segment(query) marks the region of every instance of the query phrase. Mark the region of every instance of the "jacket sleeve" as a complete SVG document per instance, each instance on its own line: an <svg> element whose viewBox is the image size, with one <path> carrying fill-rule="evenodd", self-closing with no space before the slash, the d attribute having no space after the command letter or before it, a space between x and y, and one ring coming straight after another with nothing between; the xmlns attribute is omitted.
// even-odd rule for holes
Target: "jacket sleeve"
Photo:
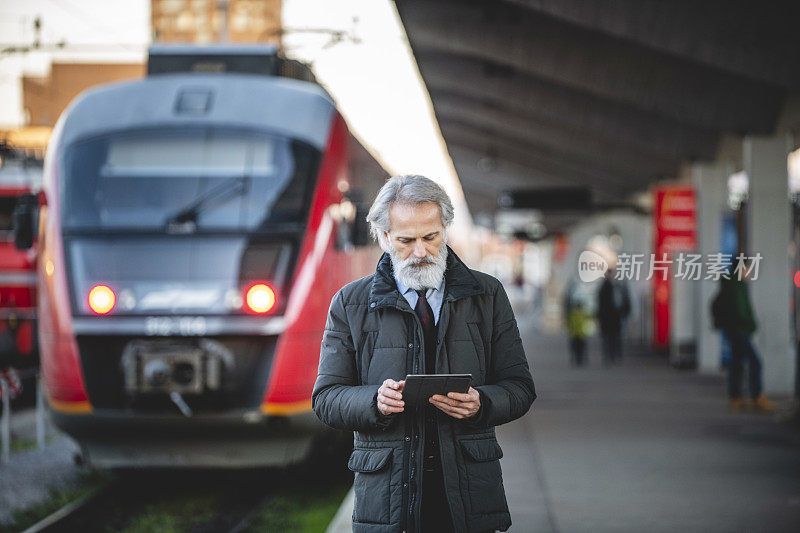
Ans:
<svg viewBox="0 0 800 533"><path fill-rule="evenodd" d="M376 401L379 385L360 385L356 363L356 354L346 314L342 294L340 290L333 298L329 311L321 347L318 375L312 393L312 406L319 419L333 428L352 431L366 431L386 428L391 421L391 417L384 416L378 411Z"/></svg>
<svg viewBox="0 0 800 533"><path fill-rule="evenodd" d="M503 286L499 284L494 297L490 368L487 377L487 384L476 387L481 396L481 409L473 423L482 426L497 426L514 420L522 416L528 411L536 396L533 380L521 340L515 317Z"/></svg>

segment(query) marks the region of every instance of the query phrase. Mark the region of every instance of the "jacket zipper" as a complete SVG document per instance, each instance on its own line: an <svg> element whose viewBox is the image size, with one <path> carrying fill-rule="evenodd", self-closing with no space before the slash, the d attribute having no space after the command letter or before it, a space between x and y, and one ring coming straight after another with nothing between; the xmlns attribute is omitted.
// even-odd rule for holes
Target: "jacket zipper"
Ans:
<svg viewBox="0 0 800 533"><path fill-rule="evenodd" d="M439 320L436 322L437 326L437 332L434 362L438 360L442 343L441 340L444 334L444 330L440 326L446 325L449 318L449 307L443 298ZM424 454L425 431L424 418L419 433L419 441L416 440L417 436L415 431L412 437L412 450L416 450L416 446L417 442L423 442L423 452ZM414 517L414 503L417 490L412 490L410 483L409 500L409 516ZM424 335L419 334L420 348L417 352L417 355L425 353ZM414 357L413 362L413 374L419 373L419 361L420 357ZM420 470L418 479L414 486L422 486L424 471ZM422 332L422 327L416 314L412 312L415 322L418 327L417 332ZM409 463L410 469L409 475L413 474L413 470L416 462L412 453L412 459ZM418 407L414 417L415 423L419 418L418 414L420 409L425 409ZM439 442L441 443L442 441L438 423L437 424L437 432L439 432ZM442 474L444 483L446 488L446 481L444 477L444 468L442 468ZM421 532L421 523L413 526L419 526ZM441 457L441 444L439 450ZM435 374L436 370L434 367L433 371ZM452 522L452 513L450 510Z"/></svg>
<svg viewBox="0 0 800 533"><path fill-rule="evenodd" d="M438 361L443 343L443 338L446 332L449 320L449 306L446 298L443 298L437 330L435 356L434 361ZM449 499L447 496L447 482L446 473L441 455L442 449L442 438L440 425L437 423L437 431L440 445L439 446L440 462L442 470L442 478L445 494L445 498L450 516L451 524L455 525L450 507ZM448 372L452 371L448 367Z"/></svg>
<svg viewBox="0 0 800 533"><path fill-rule="evenodd" d="M421 489L423 472L420 468L418 478L414 480L414 472L416 471L417 455L417 449L419 442L424 442L424 435L425 427L424 423L417 427L419 416L420 407L415 407L415 411L412 424L412 433L410 450L409 473L409 507L410 529L413 531L421 530L421 524L417 524L415 509L416 497L418 492L417 487ZM419 340L419 348L413 356L412 374L418 374L420 369L419 360L419 355L424 353L424 337L421 333L421 324L415 312L411 311L412 319L416 325L414 338Z"/></svg>
<svg viewBox="0 0 800 533"><path fill-rule="evenodd" d="M407 473L409 482L407 524L405 531L410 533L418 530L421 525L415 522L414 504L416 500L417 486L421 487L423 471L420 470L418 479L414 480L414 474L416 463L415 453L418 442L424 442L425 434L425 427L424 420L419 431L415 428L420 407L417 407L413 418L410 451L409 469ZM424 336L420 334L422 327L418 317L414 311L410 312L401 308L397 308L403 312L411 314L416 325L415 338L419 338L419 348L413 358L412 373L419 374L419 354L424 354ZM436 360L438 358L441 345L440 339L443 334L441 329L437 328ZM437 327L446 322L443 314L448 312L444 298L442 304L443 308L440 312L440 318Z"/></svg>

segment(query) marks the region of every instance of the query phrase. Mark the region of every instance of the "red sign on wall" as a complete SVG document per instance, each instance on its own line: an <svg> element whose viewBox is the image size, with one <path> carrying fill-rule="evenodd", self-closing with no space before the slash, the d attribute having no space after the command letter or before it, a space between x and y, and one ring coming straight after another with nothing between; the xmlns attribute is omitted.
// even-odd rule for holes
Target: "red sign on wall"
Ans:
<svg viewBox="0 0 800 533"><path fill-rule="evenodd" d="M697 206L695 189L691 186L681 185L672 185L653 188L654 202L654 259L671 261L675 253L695 251L697 245ZM668 269L654 273L652 280L653 284L654 324L654 347L662 349L666 348L669 342L670 320L671 263L667 263Z"/></svg>

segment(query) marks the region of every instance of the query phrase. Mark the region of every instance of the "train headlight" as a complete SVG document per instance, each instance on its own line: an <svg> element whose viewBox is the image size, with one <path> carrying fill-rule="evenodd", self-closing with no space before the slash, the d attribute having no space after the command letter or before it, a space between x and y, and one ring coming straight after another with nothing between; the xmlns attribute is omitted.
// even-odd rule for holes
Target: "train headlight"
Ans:
<svg viewBox="0 0 800 533"><path fill-rule="evenodd" d="M254 313L265 313L269 311L275 306L276 300L275 294L272 288L265 284L258 284L251 286L246 292L245 301L248 310Z"/></svg>
<svg viewBox="0 0 800 533"><path fill-rule="evenodd" d="M116 297L114 291L106 285L96 285L89 291L88 302L90 307L96 314L103 315L107 314L114 308L116 301Z"/></svg>

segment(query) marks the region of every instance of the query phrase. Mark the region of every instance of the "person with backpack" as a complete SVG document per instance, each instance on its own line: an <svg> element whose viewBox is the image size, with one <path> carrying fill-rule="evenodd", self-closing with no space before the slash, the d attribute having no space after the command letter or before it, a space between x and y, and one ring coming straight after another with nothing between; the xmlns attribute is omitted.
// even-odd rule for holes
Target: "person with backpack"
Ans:
<svg viewBox="0 0 800 533"><path fill-rule="evenodd" d="M727 368L728 378L728 393L730 410L741 411L751 407L756 411L770 412L775 410L776 405L762 394L762 363L751 341L751 335L757 330L757 320L750 299L746 282L749 278L749 271L744 268L741 276L732 274L720 278L720 288L711 305L711 313L714 327L725 333L731 345L731 358ZM742 382L745 363L748 368L748 383L751 402L747 402L743 397Z"/></svg>
<svg viewBox="0 0 800 533"><path fill-rule="evenodd" d="M585 309L582 301L578 300L573 303L568 312L567 319L567 328L570 339L571 361L574 366L582 366L586 360L586 341L591 325L591 317Z"/></svg>
<svg viewBox="0 0 800 533"><path fill-rule="evenodd" d="M582 366L586 361L586 338L591 335L593 318L588 305L588 295L585 286L574 279L570 279L566 285L564 292L563 307L563 322L568 334L570 357L570 361L573 366Z"/></svg>

